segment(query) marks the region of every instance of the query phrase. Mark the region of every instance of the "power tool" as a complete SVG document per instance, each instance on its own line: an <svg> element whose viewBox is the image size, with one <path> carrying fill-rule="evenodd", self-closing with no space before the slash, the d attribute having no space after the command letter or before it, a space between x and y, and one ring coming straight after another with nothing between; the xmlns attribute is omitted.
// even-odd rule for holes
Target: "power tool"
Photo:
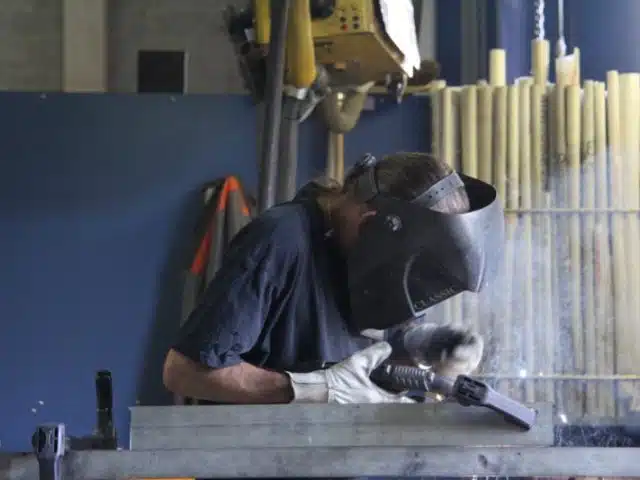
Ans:
<svg viewBox="0 0 640 480"><path fill-rule="evenodd" d="M528 407L498 392L482 381L465 375L459 375L455 379L439 375L430 370L423 369L418 367L397 365L385 363L373 371L370 377L377 385L386 390L396 392L408 391L413 392L430 392L437 393L464 406L475 406L488 408L503 416L506 421L526 430L531 429L535 424L537 413L534 409Z"/></svg>

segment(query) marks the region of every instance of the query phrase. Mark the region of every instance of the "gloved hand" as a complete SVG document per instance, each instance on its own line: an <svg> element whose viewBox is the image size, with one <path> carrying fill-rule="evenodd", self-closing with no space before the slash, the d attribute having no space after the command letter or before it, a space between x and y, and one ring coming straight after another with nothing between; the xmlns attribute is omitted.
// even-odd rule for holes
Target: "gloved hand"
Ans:
<svg viewBox="0 0 640 480"><path fill-rule="evenodd" d="M484 342L481 336L468 329L449 325L439 326L429 323L418 323L407 328L404 334L404 346L407 352L417 363L429 366L438 374L451 377L470 374L478 367L482 358L484 347Z"/></svg>
<svg viewBox="0 0 640 480"><path fill-rule="evenodd" d="M380 342L358 352L341 362L327 369L306 373L297 373L287 372L290 378L294 394L293 403L335 403L342 404L365 403L415 403L410 398L383 390L374 384L369 377L372 371L388 358L392 351L391 346L386 342Z"/></svg>

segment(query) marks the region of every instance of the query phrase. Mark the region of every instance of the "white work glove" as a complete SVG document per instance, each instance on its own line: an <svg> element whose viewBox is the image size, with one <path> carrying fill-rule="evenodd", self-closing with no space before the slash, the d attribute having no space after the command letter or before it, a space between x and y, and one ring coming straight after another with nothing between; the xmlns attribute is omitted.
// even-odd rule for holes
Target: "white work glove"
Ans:
<svg viewBox="0 0 640 480"><path fill-rule="evenodd" d="M358 352L341 362L327 369L306 373L297 373L287 372L290 378L294 394L293 403L336 403L341 404L374 403L415 403L413 400L401 394L395 394L382 389L373 383L369 377L372 371L388 358L393 350L387 342L380 342Z"/></svg>
<svg viewBox="0 0 640 480"><path fill-rule="evenodd" d="M438 374L451 377L455 377L459 375L467 375L476 370L481 361L484 348L484 342L481 336L471 330L450 325L438 326L430 323L414 324L406 329L404 336L404 347L415 362L430 367Z"/></svg>

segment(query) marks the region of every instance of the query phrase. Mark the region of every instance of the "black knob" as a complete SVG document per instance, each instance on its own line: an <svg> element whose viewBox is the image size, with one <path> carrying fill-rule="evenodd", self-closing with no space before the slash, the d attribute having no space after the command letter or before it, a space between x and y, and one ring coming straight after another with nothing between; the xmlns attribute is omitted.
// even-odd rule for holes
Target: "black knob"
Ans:
<svg viewBox="0 0 640 480"><path fill-rule="evenodd" d="M334 13L336 6L336 0L310 0L310 10L312 19L324 19L330 17Z"/></svg>

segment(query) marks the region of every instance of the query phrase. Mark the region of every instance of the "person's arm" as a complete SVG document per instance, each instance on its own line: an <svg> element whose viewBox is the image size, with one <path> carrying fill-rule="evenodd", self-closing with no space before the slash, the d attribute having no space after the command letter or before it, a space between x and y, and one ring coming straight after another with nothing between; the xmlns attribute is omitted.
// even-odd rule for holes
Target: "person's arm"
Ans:
<svg viewBox="0 0 640 480"><path fill-rule="evenodd" d="M219 403L250 404L266 404L289 403L293 398L293 391L289 377L285 374L256 367L246 362L242 362L236 365L219 369L214 369L195 362L175 350L171 349L168 354L164 365L163 380L166 387L175 394L185 397L190 397Z"/></svg>
<svg viewBox="0 0 640 480"><path fill-rule="evenodd" d="M268 219L259 219L252 222L234 238L220 268L206 289L202 300L179 330L178 338L166 356L163 372L163 381L167 389L180 396L223 403L287 403L294 397L287 374L266 370L244 362L242 356L254 348L264 328L269 328L270 312L285 286L284 279L290 269L295 268L296 252L292 252L291 242L282 242L283 229Z"/></svg>

